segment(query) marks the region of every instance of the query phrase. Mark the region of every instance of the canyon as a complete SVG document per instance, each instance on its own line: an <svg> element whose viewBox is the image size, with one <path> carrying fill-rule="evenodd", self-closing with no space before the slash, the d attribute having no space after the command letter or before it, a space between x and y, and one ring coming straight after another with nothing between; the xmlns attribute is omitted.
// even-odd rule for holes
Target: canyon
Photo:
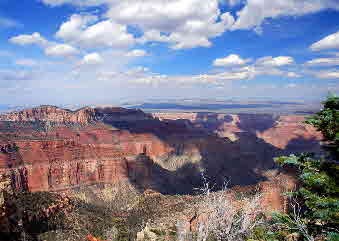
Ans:
<svg viewBox="0 0 339 241"><path fill-rule="evenodd" d="M304 116L293 115L287 116L277 116L265 114L226 114L204 113L145 113L140 110L115 107L97 108L88 107L73 111L52 106L41 106L34 108L0 115L0 174L10 173L12 186L18 189L33 191L46 191L59 192L89 186L103 187L107 184L113 184L121 182L130 182L140 191L151 190L164 194L194 194L196 188L202 185L202 172L208 181L215 183L216 190L226 182L232 187L260 185L271 196L265 200L270 203L274 198L281 199L280 194L287 186L280 181L286 179L288 175L273 170L277 167L272 158L297 152L310 151L321 154L321 134L311 127L303 123Z"/></svg>

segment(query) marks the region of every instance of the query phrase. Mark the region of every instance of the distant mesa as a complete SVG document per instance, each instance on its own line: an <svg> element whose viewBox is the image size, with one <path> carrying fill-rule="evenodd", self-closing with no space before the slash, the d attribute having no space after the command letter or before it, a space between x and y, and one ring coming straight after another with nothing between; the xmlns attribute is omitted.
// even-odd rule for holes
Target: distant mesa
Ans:
<svg viewBox="0 0 339 241"><path fill-rule="evenodd" d="M261 101L253 102L219 101L209 101L201 102L193 101L188 104L187 101L182 101L180 102L173 102L175 103L169 102L148 102L137 105L130 105L129 108L139 108L147 110L151 109L158 110L186 110L195 111L199 110L214 111L220 111L226 109L234 109L232 110L241 109L250 109L271 108L275 108L279 106L302 106L306 104L302 102L286 101Z"/></svg>
<svg viewBox="0 0 339 241"><path fill-rule="evenodd" d="M273 107L273 104L211 104L191 105L186 105L167 103L161 103L157 104L153 103L146 103L139 105L131 106L131 108L152 109L172 109L193 110L212 110L233 109L240 109L249 108L253 109L256 108L260 108Z"/></svg>

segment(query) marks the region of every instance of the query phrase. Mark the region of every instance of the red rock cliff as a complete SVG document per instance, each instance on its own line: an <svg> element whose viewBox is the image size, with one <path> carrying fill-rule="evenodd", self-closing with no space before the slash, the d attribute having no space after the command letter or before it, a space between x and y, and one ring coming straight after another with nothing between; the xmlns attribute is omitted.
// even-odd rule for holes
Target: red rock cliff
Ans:
<svg viewBox="0 0 339 241"><path fill-rule="evenodd" d="M80 109L74 112L69 110L63 109L53 106L41 106L39 107L10 113L2 115L0 115L0 120L7 121L15 121L19 122L26 121L47 121L65 123L79 123L86 124L94 120L94 110L90 108L86 108Z"/></svg>
<svg viewBox="0 0 339 241"><path fill-rule="evenodd" d="M0 173L11 172L13 185L19 188L27 188L32 191L57 191L77 187L81 185L88 185L104 183L114 183L119 181L132 179L145 184L149 183L150 175L149 167L152 163L147 159L139 158L144 155L151 157L169 152L170 147L153 135L145 133L135 134L128 131L108 126L101 121L122 122L144 120L150 117L140 111L117 108L94 109L84 108L77 111L71 111L49 106L43 106L37 108L1 115L0 130ZM46 129L46 122L52 122L50 128Z"/></svg>
<svg viewBox="0 0 339 241"><path fill-rule="evenodd" d="M253 184L263 179L262 172L274 166L273 157L286 154L291 150L313 151L319 147L320 133L302 123L303 117L293 116L274 117L269 115L248 115L202 114L155 114L155 118L138 110L130 110L122 108L85 108L75 111L66 110L49 106L44 106L36 108L0 115L0 167L0 172L11 172L14 186L35 191L45 190L56 191L87 185L111 183L127 180L146 188L150 185L162 193L187 193L199 184L201 171L205 171L212 180L222 184L226 176L236 185Z"/></svg>

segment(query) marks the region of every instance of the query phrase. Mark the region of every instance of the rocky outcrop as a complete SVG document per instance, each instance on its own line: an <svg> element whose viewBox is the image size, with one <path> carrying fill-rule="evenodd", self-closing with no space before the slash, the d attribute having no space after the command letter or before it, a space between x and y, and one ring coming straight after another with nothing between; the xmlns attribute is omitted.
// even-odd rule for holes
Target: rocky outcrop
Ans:
<svg viewBox="0 0 339 241"><path fill-rule="evenodd" d="M86 124L94 120L94 110L90 108L83 108L73 112L69 110L63 109L53 106L41 106L39 107L10 113L6 114L0 115L0 120L7 121L25 122L28 121L47 121L59 123L77 123Z"/></svg>
<svg viewBox="0 0 339 241"><path fill-rule="evenodd" d="M73 111L66 109L59 108L55 106L47 106L40 106L35 108L23 110L0 115L0 121L30 122L38 121L41 122L64 123L75 123L85 125L95 122L100 121L106 122L119 121L136 121L148 119L152 118L152 116L146 114L140 110L133 110L117 107L95 108L86 107Z"/></svg>
<svg viewBox="0 0 339 241"><path fill-rule="evenodd" d="M221 114L185 113L153 113L154 117L164 121L181 121L188 120L193 127L204 129L208 132L215 133L220 137L224 137L234 141L238 140L243 133L250 133L280 149L285 149L294 139L294 145L299 145L294 149L301 151L302 143L297 143L299 139L318 142L322 140L322 135L313 127L304 123L305 119L305 116L296 115L284 116L277 116L266 114ZM318 148L315 152L321 151Z"/></svg>
<svg viewBox="0 0 339 241"><path fill-rule="evenodd" d="M232 185L249 185L265 180L264 171L275 166L272 158L295 150L316 152L320 150L319 140L322 138L318 132L302 123L303 117L295 116L249 115L241 114L237 115L192 113L176 114L147 114L139 110L130 110L122 108L84 108L76 111L72 111L50 106L42 106L36 108L0 115L0 173L11 173L13 187L35 191L58 191L79 187L83 185L109 184L124 181L131 182L139 189L151 188L161 193L190 193L201 184L201 172L205 173L214 182L221 186L225 180L231 180Z"/></svg>
<svg viewBox="0 0 339 241"><path fill-rule="evenodd" d="M13 185L20 189L26 187L32 191L55 191L68 189L86 185L115 183L122 180L131 180L143 185L149 183L150 176L149 167L151 164L148 159L142 158L145 155L161 155L168 147L156 139L146 135L133 135L123 131L113 131L102 129L95 130L85 130L72 133L64 130L56 131L58 133L58 139L50 140L43 139L37 140L18 140L13 143L19 148L17 152L0 153L0 160L1 167L0 172L11 172ZM49 133L49 137L56 136L56 133Z"/></svg>

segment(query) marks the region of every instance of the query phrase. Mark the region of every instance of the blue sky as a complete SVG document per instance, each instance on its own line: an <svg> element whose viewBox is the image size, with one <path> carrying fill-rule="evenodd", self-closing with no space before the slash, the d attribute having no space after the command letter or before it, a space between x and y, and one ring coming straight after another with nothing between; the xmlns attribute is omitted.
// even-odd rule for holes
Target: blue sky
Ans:
<svg viewBox="0 0 339 241"><path fill-rule="evenodd" d="M245 100L253 97L262 98L320 100L330 92L339 93L339 0L333 0L169 0L0 0L0 104L117 104L128 101L140 101L152 98L240 98Z"/></svg>

